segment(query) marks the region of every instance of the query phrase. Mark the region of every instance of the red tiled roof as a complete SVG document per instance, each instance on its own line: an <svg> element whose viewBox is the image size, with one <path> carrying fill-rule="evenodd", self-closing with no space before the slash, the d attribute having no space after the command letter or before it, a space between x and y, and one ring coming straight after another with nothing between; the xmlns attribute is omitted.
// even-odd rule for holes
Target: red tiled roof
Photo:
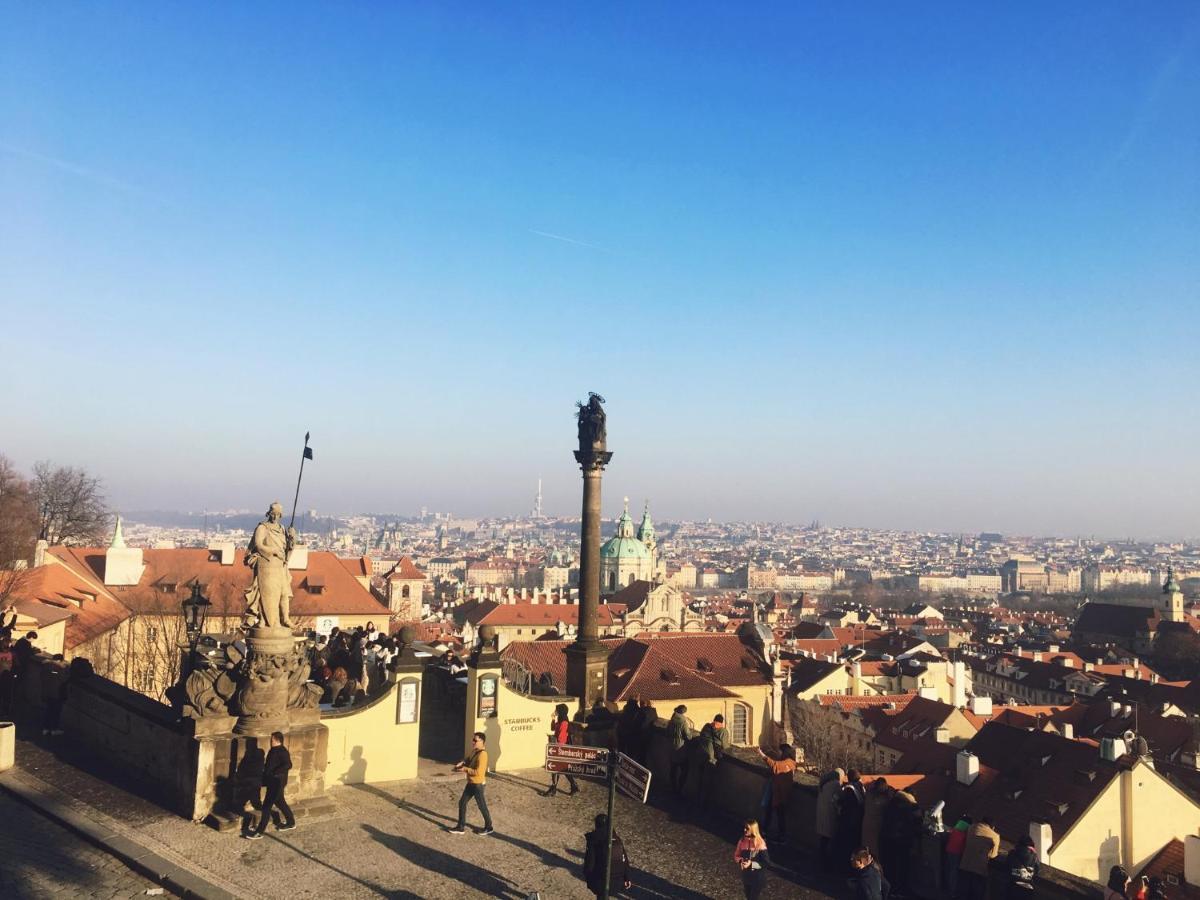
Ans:
<svg viewBox="0 0 1200 900"><path fill-rule="evenodd" d="M475 625L488 624L502 626L551 626L560 621L568 625L577 625L580 605L567 603L551 604L524 602L503 603L487 600L466 611L465 620ZM626 610L623 604L603 603L598 605L597 614L598 626L607 627L619 624L619 616Z"/></svg>
<svg viewBox="0 0 1200 900"><path fill-rule="evenodd" d="M115 627L130 616L130 610L111 596L98 580L86 573L80 573L67 566L58 564L56 555L52 553L46 564L28 571L18 582L11 596L26 603L46 605L71 614L65 629L65 648L71 650Z"/></svg>
<svg viewBox="0 0 1200 900"><path fill-rule="evenodd" d="M897 711L902 710L919 695L913 693L904 694L851 696L822 695L817 698L821 706L833 706L835 703L845 710L856 709L864 709L878 707L885 707L889 704L894 704Z"/></svg>
<svg viewBox="0 0 1200 900"><path fill-rule="evenodd" d="M1200 887L1188 884L1185 877L1185 847L1183 842L1178 839L1172 839L1147 863L1136 877L1150 878L1156 876L1163 880L1168 900L1200 900Z"/></svg>
<svg viewBox="0 0 1200 900"><path fill-rule="evenodd" d="M366 556L351 558L343 558L339 557L339 561L344 568L352 575L357 578L362 577L370 577L372 574L372 566L370 558Z"/></svg>
<svg viewBox="0 0 1200 900"><path fill-rule="evenodd" d="M408 556L404 556L399 560L388 574L387 581L400 580L425 580L425 574L413 564L412 560Z"/></svg>
<svg viewBox="0 0 1200 900"><path fill-rule="evenodd" d="M245 553L239 550L232 565L222 565L210 550L199 548L143 549L144 570L138 584L130 586L106 586L105 590L135 613L157 613L178 608L192 582L198 582L212 604L210 616L238 617L244 609L244 593L251 583L252 571L241 563ZM327 551L308 551L307 570L291 570L293 593L291 612L295 618L323 615L368 615L386 618L387 610L342 564L336 555ZM105 552L102 548L50 547L48 552L76 572L103 582ZM324 581L324 587L319 593L308 590L313 578Z"/></svg>

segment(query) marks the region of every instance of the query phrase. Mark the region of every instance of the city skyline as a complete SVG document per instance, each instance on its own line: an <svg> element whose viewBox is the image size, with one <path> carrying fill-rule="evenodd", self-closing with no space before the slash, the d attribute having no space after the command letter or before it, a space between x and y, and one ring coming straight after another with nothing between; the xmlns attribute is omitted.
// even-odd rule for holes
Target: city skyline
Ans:
<svg viewBox="0 0 1200 900"><path fill-rule="evenodd" d="M821 522L922 531L1197 537L1197 362L1185 339L1200 324L1196 149L1200 146L1200 18L1191 5L830 11L778 7L756 19L701 4L684 16L670 9L492 11L450 4L433 9L94 10L12 6L0 13L0 300L10 335L0 366L8 422L0 450L26 473L37 459L82 466L104 479L114 509L253 507L292 496L301 435L311 429L316 456L300 506L342 510L444 508L474 515L524 514L540 476L548 515L578 515L578 471L570 458L573 403L595 389L608 398L612 459L603 512L611 520L625 494L667 519Z"/></svg>

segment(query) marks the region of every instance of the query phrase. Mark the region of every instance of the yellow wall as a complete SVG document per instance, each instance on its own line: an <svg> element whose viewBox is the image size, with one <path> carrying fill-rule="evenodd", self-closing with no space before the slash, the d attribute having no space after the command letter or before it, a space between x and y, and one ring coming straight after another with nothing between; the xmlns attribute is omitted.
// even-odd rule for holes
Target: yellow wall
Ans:
<svg viewBox="0 0 1200 900"><path fill-rule="evenodd" d="M481 718L476 716L479 678L484 675L501 675L499 666L468 669L467 705L464 733L464 756L472 733L479 731L486 735L490 770L501 772L545 767L545 748L549 740L554 709L558 703L565 703L572 712L578 707L578 700L566 696L543 697L528 697L513 691L499 677L495 717Z"/></svg>
<svg viewBox="0 0 1200 900"><path fill-rule="evenodd" d="M739 698L707 698L655 701L653 705L659 718L670 720L675 707L681 704L687 707L686 715L698 730L720 713L724 716L726 727L731 728L733 724L734 707L740 700L750 707L749 740L745 746L755 746L772 737L767 731L771 717L769 707L770 687L763 686L730 687L726 689L737 694Z"/></svg>
<svg viewBox="0 0 1200 900"><path fill-rule="evenodd" d="M1120 779L1116 777L1075 825L1052 849L1049 855L1050 865L1089 880L1105 883L1111 866L1121 863L1121 790Z"/></svg>
<svg viewBox="0 0 1200 900"><path fill-rule="evenodd" d="M394 681L381 696L365 706L354 708L350 713L323 716L321 722L328 730L327 767L324 780L327 785L389 782L416 777L420 723L396 724L400 684ZM414 677L418 685L418 711L420 704L420 671L413 673L400 673L400 679Z"/></svg>
<svg viewBox="0 0 1200 900"><path fill-rule="evenodd" d="M801 700L814 700L834 690L840 695L851 695L853 680L851 673L846 671L845 667L841 667L832 671L824 678L806 690L792 695Z"/></svg>

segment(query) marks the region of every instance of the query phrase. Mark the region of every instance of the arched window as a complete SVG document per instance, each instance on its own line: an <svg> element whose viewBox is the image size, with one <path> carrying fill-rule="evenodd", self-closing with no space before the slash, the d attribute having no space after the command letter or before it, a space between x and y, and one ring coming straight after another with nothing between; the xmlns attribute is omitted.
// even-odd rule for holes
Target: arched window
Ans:
<svg viewBox="0 0 1200 900"><path fill-rule="evenodd" d="M627 584L632 585L635 580L635 573L630 572L628 576Z"/></svg>
<svg viewBox="0 0 1200 900"><path fill-rule="evenodd" d="M733 708L733 720L731 732L731 738L733 743L741 745L747 745L751 743L751 711L748 705L741 703L736 703Z"/></svg>

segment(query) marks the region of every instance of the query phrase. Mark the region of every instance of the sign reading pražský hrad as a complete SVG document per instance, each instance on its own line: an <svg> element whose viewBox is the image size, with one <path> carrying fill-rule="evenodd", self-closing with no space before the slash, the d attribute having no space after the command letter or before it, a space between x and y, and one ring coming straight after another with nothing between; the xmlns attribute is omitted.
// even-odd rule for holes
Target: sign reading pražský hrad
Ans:
<svg viewBox="0 0 1200 900"><path fill-rule="evenodd" d="M609 751L604 748L555 744L548 744L546 748L546 770L550 772L600 779L605 779L607 774Z"/></svg>

